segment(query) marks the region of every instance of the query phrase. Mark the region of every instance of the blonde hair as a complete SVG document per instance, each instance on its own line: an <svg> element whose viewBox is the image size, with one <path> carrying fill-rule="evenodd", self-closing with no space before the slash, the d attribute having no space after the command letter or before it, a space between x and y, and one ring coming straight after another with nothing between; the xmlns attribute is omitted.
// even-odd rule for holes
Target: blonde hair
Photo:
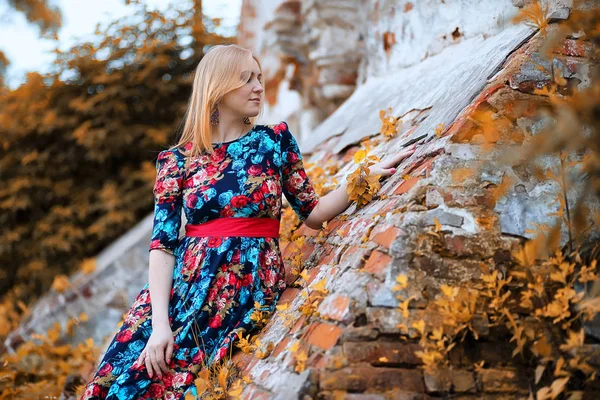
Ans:
<svg viewBox="0 0 600 400"><path fill-rule="evenodd" d="M231 91L241 87L246 84L251 73L253 58L257 63L262 73L262 67L257 57L249 50L234 44L228 45L216 45L210 48L203 57L196 68L191 94L184 117L184 126L181 136L176 144L170 148L183 147L190 142L194 143L187 156L194 156L206 151L213 154L210 119L211 114L224 95ZM260 114L255 117L248 117L252 126L262 114L264 101L261 100ZM265 96L263 91L261 97Z"/></svg>

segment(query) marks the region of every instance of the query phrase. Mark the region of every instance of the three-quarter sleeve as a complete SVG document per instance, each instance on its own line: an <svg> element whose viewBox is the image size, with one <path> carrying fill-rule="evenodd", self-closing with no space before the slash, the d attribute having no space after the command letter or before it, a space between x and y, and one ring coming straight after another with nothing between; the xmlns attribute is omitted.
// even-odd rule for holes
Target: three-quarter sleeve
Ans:
<svg viewBox="0 0 600 400"><path fill-rule="evenodd" d="M281 151L282 173L282 191L292 208L298 216L300 221L304 221L308 217L319 201L319 197L312 185L306 173L303 163L303 158L296 139L290 131L286 122L281 122L275 129L279 128Z"/></svg>
<svg viewBox="0 0 600 400"><path fill-rule="evenodd" d="M178 237L181 224L182 195L183 179L183 162L177 157L176 150L163 150L158 155L156 163L156 178L153 190L154 198L154 211L153 228L150 245L150 250L159 249L173 255L178 243Z"/></svg>

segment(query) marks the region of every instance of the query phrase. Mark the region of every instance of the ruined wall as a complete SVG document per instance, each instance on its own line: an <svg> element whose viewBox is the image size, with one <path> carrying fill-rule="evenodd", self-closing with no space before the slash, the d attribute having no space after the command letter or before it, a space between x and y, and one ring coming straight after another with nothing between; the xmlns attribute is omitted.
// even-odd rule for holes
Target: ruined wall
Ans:
<svg viewBox="0 0 600 400"><path fill-rule="evenodd" d="M539 132L545 121L507 105L522 101L542 104L549 100L533 90L563 78L579 89L589 85L591 69L599 61L590 58L590 44L581 37L568 37L547 62L540 55L541 34L529 26L508 24L507 20L524 1L407 2L403 1L272 1L248 0L243 3L240 42L260 53L269 90L266 122L287 119L302 139L307 164L335 160L342 166L338 178L355 168L351 157L361 139L372 135L381 141L371 150L378 155L398 151L405 142L421 136L417 152L400 164L397 173L385 181L377 198L359 211L354 204L319 232L303 226L297 231L307 239L299 250L293 242L282 247L289 283L276 312L258 336L262 343L274 343L274 350L264 359L238 351L233 357L239 369L253 380L243 391L243 398L402 399L456 398L514 399L528 396L528 382L524 366L512 357L513 345L492 336L486 320L476 326L483 340L454 348L450 368L430 375L415 354L420 345L399 338L401 324L411 327L413 322L439 323L439 316L427 306L440 295L440 285L455 285L479 280L483 263L489 270L505 272L507 257L529 233L532 222L551 223L558 186L537 179L533 171L492 162L495 154L509 147L519 148ZM117 322L147 278L147 243L151 227L145 221L138 226L96 272L63 294L50 294L41 300L34 317L10 337L16 344L27 333L45 330L54 320L64 321L84 308L95 331L85 333L101 339ZM498 137L491 151L485 151L481 136L473 135L472 117L483 109L523 130L523 137ZM396 137L387 142L379 134L379 110L391 107L403 126ZM400 312L394 288L399 274L407 275L410 285L400 294L413 297L406 317ZM481 174L458 181L452 179L453 171L474 167L481 160L487 163ZM567 18L571 9L567 1L551 1L553 18ZM513 183L498 201L493 193L509 177ZM319 315L307 315L306 287ZM600 339L598 324L585 327L595 340ZM599 387L591 387L585 398L599 398ZM307 278L298 278L291 270L303 266ZM484 368L474 369L473 363L484 360ZM437 223L441 226L437 235L431 235ZM589 346L598 351L598 343Z"/></svg>
<svg viewBox="0 0 600 400"><path fill-rule="evenodd" d="M302 226L297 234L306 238L300 249L291 241L284 250L289 286L280 303L281 307L258 336L261 342L276 345L267 358L259 359L251 354L237 353L233 359L252 382L244 389L243 398L393 399L474 398L499 399L527 398L531 385L526 359L513 358L514 343L496 337L485 317L474 324L481 340L457 345L451 354L450 367L430 373L415 353L422 348L414 341L400 339L400 334L416 332L412 324L422 320L428 326L441 326L441 316L429 306L441 296L441 285L455 286L480 280L484 271L496 271L506 277L507 262L525 238L531 238L533 224L554 223L560 186L554 182L541 181L529 167L513 168L494 160L500 153L525 146L549 120L535 117L531 111L514 104L544 105L549 99L535 90L559 82L580 90L589 87L591 68L597 68L598 59L591 59L591 44L581 37L566 38L547 61L541 54L541 32L507 21L524 2L414 2L376 1L361 3L361 15L368 21L361 32L365 55L357 71L357 88L347 100L313 130L303 132L303 149L313 152L306 162L321 166L334 159L343 165L338 178L356 168L351 157L361 139L372 135L380 141L371 151L379 155L393 153L409 140L424 135L415 154L401 163L396 174L384 182L379 197L358 211L354 205L319 231ZM490 149L481 131L474 135L474 115L484 111L522 132L522 136L498 135ZM379 134L379 110L391 107L403 126L396 138L386 142ZM592 342L585 347L589 354L598 354L600 331L597 318L584 326ZM559 1L549 3L551 21L569 17L570 3ZM456 180L453 173L474 167L483 161L482 173ZM586 400L600 397L599 384L592 384L582 395ZM408 276L408 288L394 292L398 275ZM406 316L398 307L398 293L403 299L412 298ZM505 180L513 182L499 199L493 194ZM295 276L291 270L304 268L306 279ZM560 162L549 157L541 162L547 167ZM594 369L600 366L597 356L588 358ZM305 313L311 302L318 313ZM561 239L563 244L568 236L563 225ZM591 239L598 238L597 227L591 231ZM600 205L594 201L589 207L598 211ZM568 197L575 200L579 194L574 190ZM473 366L484 360L483 369Z"/></svg>
<svg viewBox="0 0 600 400"><path fill-rule="evenodd" d="M286 120L301 143L306 140L306 136L352 94L356 86L359 64L364 59L363 48L364 9L360 1L298 1L244 0L242 6L241 21L238 42L258 54L263 64L266 88L266 110L263 120L267 123L277 120Z"/></svg>

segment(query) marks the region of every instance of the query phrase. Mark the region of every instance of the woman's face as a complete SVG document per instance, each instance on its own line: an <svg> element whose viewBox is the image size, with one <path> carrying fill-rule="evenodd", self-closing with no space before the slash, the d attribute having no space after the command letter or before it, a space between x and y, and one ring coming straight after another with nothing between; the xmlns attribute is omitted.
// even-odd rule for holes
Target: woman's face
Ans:
<svg viewBox="0 0 600 400"><path fill-rule="evenodd" d="M262 76L257 61L252 58L252 68L247 76L246 83L241 87L226 94L219 105L219 113L227 112L231 113L235 117L253 117L259 114L261 105L263 88L262 83Z"/></svg>

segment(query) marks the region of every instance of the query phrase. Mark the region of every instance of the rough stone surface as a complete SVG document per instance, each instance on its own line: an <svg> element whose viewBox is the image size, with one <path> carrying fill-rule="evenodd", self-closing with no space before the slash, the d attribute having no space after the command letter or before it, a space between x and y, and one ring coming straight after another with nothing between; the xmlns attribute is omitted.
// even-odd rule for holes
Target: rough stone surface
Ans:
<svg viewBox="0 0 600 400"><path fill-rule="evenodd" d="M360 0L243 0L241 42L261 56L268 88L266 122L287 120L301 142L301 149L313 151L304 161L320 165L336 159L341 167L335 179L354 170L353 154L360 140L372 135L377 140L371 152L380 156L398 151L407 141L425 134L417 143L417 152L398 163L397 173L384 179L378 197L362 209L352 205L331 222L325 232L301 226L296 232L306 238L301 250L301 265L307 274L308 290L325 281L323 294L313 293L306 299L293 274L287 273L288 286L279 301L288 308L276 312L258 335L262 343L274 343L273 352L263 359L237 351L232 361L251 381L241 396L247 399L427 399L431 398L502 399L527 397L527 384L512 355L513 343L495 337L485 317L474 318L472 327L485 341L458 343L449 355L449 368L426 374L413 338L422 322L426 328L442 327L442 316L428 306L442 295L442 286L480 280L482 272L505 272L513 251L534 223L552 223L558 186L538 181L531 170L506 166L496 159L504 152L519 149L554 121L532 114L549 99L533 93L556 79L553 71L581 89L588 83L591 45L575 35L556 48L550 61L540 56L540 36L524 25L509 26L504 18L529 1L410 2ZM97 343L111 337L122 315L147 279L147 243L151 230L150 217L99 256L98 269L91 276L74 275L72 288L64 294L49 293L33 310L34 316L9 337L8 348L13 350L30 332L39 332L86 311L91 320L73 343L91 335ZM523 132L511 138L501 131L489 147L473 120L473 113L489 109L496 118ZM402 123L398 134L390 140L381 139L379 111L390 107ZM571 5L565 0L547 1L554 5L552 18L564 18ZM281 243L286 271L291 271L293 248ZM585 347L591 363L598 366L596 343ZM394 291L399 275L406 276L407 287ZM555 157L541 159L541 167L557 166ZM502 197L493 194L508 179L511 183ZM410 301L405 312L399 308L397 296ZM595 322L586 326L587 333L598 331ZM484 367L476 371L472 364L484 360ZM569 199L578 199L578 192L568 192ZM472 174L455 174L465 170L478 170ZM600 210L600 204L590 204L590 210Z"/></svg>

